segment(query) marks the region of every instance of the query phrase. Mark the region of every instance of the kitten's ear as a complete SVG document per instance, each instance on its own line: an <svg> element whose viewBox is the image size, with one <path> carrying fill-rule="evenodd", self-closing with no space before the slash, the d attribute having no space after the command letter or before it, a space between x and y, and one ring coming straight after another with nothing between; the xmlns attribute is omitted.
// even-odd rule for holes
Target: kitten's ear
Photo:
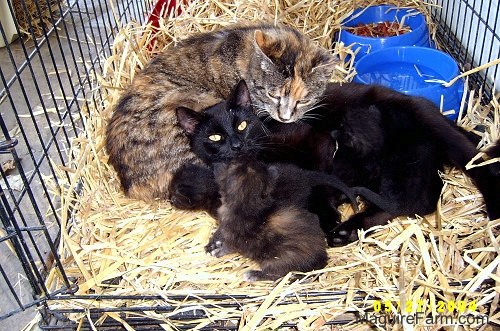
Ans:
<svg viewBox="0 0 500 331"><path fill-rule="evenodd" d="M279 176L279 169L275 166L269 166L268 169L269 178L269 182L273 184L273 187L275 183L276 183Z"/></svg>
<svg viewBox="0 0 500 331"><path fill-rule="evenodd" d="M231 97L229 101L229 108L238 107L242 107L247 108L251 107L251 103L250 94L248 87L245 81L244 80L240 80L234 89L232 93Z"/></svg>
<svg viewBox="0 0 500 331"><path fill-rule="evenodd" d="M254 33L254 38L257 44L261 50L268 49L270 43L270 39L264 32L260 30L256 30Z"/></svg>
<svg viewBox="0 0 500 331"><path fill-rule="evenodd" d="M279 176L279 171L277 167L275 166L269 166L267 169L268 174L268 178L267 178L265 190L262 193L263 198L269 196L272 192L276 185L277 180Z"/></svg>
<svg viewBox="0 0 500 331"><path fill-rule="evenodd" d="M188 136L192 135L198 123L200 122L202 115L191 109L183 107L176 107L176 113L177 119L180 125Z"/></svg>

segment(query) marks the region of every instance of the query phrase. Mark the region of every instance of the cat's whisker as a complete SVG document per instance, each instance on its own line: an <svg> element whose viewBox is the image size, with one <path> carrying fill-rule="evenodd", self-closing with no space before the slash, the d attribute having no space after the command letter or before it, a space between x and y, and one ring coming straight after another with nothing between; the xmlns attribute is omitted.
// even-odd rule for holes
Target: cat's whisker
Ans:
<svg viewBox="0 0 500 331"><path fill-rule="evenodd" d="M324 106L325 106L325 104L319 103L318 103L313 106L307 109L305 112L306 113L310 112L314 110L319 109Z"/></svg>
<svg viewBox="0 0 500 331"><path fill-rule="evenodd" d="M304 120L306 119L303 115L303 117L296 120L295 123L298 124L306 124L308 123Z"/></svg>
<svg viewBox="0 0 500 331"><path fill-rule="evenodd" d="M264 141L260 142L256 142L256 150L260 149L275 150L279 150L281 146L281 144L271 142L267 141Z"/></svg>
<svg viewBox="0 0 500 331"><path fill-rule="evenodd" d="M333 97L334 95L334 93L328 93L328 91L327 91L322 94L322 96L317 100L324 101L322 100L327 100Z"/></svg>
<svg viewBox="0 0 500 331"><path fill-rule="evenodd" d="M323 119L324 117L322 115L318 114L304 114L302 118L302 119L296 122L307 123L307 120L313 120L317 121Z"/></svg>
<svg viewBox="0 0 500 331"><path fill-rule="evenodd" d="M263 123L267 122L271 120L271 118L268 114L267 112L263 113L259 116L259 117L262 122Z"/></svg>
<svg viewBox="0 0 500 331"><path fill-rule="evenodd" d="M264 122L263 120L260 124L262 130L265 136L264 138L266 138L270 136L271 135L271 131L268 129L264 123Z"/></svg>
<svg viewBox="0 0 500 331"><path fill-rule="evenodd" d="M256 104L252 104L252 106L257 116L260 117L268 116L269 114L267 110L265 108L261 106Z"/></svg>
<svg viewBox="0 0 500 331"><path fill-rule="evenodd" d="M266 125L266 123L268 123L274 119L270 116L267 117L263 119L262 120L262 125L264 129L264 132L269 136L271 132L269 130Z"/></svg>
<svg viewBox="0 0 500 331"><path fill-rule="evenodd" d="M270 116L267 117L262 119L262 124L264 125L267 123L265 122L269 122L272 121L272 117ZM267 128L265 129L268 131L269 131Z"/></svg>

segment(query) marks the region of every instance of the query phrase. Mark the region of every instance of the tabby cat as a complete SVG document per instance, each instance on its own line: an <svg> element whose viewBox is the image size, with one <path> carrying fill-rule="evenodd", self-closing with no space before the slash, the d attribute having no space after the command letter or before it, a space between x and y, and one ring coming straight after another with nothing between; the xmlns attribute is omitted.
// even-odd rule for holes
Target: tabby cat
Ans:
<svg viewBox="0 0 500 331"><path fill-rule="evenodd" d="M114 112L107 126L106 149L109 155L109 162L117 172L123 189L128 197L147 200L168 197L168 189L173 173L184 163L201 163L191 150L186 137L177 123L175 109L181 106L199 111L228 97L233 86L242 78L247 81L257 115L265 115L284 123L298 121L318 100L334 70L334 60L330 52L317 46L308 38L299 32L287 26L263 24L248 26L233 26L215 31L192 36L169 48L163 53L151 60L135 77L131 84L123 93L114 108Z"/></svg>

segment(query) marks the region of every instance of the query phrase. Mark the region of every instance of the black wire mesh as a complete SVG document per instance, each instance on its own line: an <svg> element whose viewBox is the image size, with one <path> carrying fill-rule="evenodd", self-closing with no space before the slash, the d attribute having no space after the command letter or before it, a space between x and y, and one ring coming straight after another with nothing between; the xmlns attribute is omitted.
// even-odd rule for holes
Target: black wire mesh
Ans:
<svg viewBox="0 0 500 331"><path fill-rule="evenodd" d="M11 28L21 38L0 50L0 113L0 127L2 134L0 138L1 183L0 192L0 216L2 223L0 230L0 296L3 300L0 312L0 322L35 306L43 306L46 301L77 297L73 295L73 285L66 275L56 253L61 232L61 221L57 216L60 203L51 190L50 180L57 181L57 165L66 165L72 138L85 134L81 113L89 106L99 106L103 97L100 92L90 90L96 75L102 71L101 60L110 55L110 46L120 25L131 20L143 22L155 0L117 0L71 0L67 2L50 0L33 1L21 0L7 0L7 14L14 16L15 4L25 13L34 11L34 17L41 17L43 4L53 8L44 24L36 28L29 19L27 26L21 27L15 22L13 27L4 26L4 21L0 22L0 41L10 41ZM438 23L437 37L441 45L458 60L464 70L500 58L499 2L479 0L436 0L438 6L432 10L434 22ZM483 90L487 99L491 98L494 83L500 86L498 65L471 76L472 87ZM56 268L65 281L64 287L53 293L44 286L45 278L51 268ZM148 329L161 323L148 319L128 316L130 324L139 329ZM190 313L171 317L181 320L191 320L201 317L195 308ZM60 324L54 326L46 319L43 324L45 329L60 329L65 327ZM236 325L216 324L210 326L220 329L235 329ZM53 311L43 317L62 316L70 311ZM110 321L104 329L115 330L122 327ZM172 307L149 307L160 312ZM89 316L98 316L99 311L94 311ZM71 329L76 326L70 323L66 327ZM190 323L184 323L184 328L189 328ZM148 308L142 305L142 311Z"/></svg>
<svg viewBox="0 0 500 331"><path fill-rule="evenodd" d="M476 68L489 62L500 58L500 7L498 1L480 0L435 0L436 5L432 12L433 20L439 23L437 27L437 38L443 48L456 59L464 71ZM500 91L500 73L499 66L497 65L485 69L469 77L471 88L477 90L482 90L484 95L483 102L488 103L494 95L494 89L496 85L496 91Z"/></svg>
<svg viewBox="0 0 500 331"><path fill-rule="evenodd" d="M45 286L45 278L51 268L57 268L65 281L65 288L59 289L56 293L71 293L72 284L67 278L56 253L61 229L61 221L57 216L60 203L51 191L59 185L50 185L50 181L57 181L58 165L65 166L68 159L68 151L72 139L85 134L81 113L89 105L97 106L101 103L102 94L90 90L96 74L102 71L101 60L110 55L110 47L120 24L132 20L143 22L152 4L147 1L121 1L115 2L103 1L75 0L67 2L58 0L24 1L8 0L1 17L28 17L23 27L18 20L0 20L0 39L6 46L0 50L0 98L1 160L0 216L2 223L0 230L0 296L3 302L0 311L0 321L43 302L54 295ZM7 44L13 35L21 36L11 44ZM45 16L43 22L31 19Z"/></svg>

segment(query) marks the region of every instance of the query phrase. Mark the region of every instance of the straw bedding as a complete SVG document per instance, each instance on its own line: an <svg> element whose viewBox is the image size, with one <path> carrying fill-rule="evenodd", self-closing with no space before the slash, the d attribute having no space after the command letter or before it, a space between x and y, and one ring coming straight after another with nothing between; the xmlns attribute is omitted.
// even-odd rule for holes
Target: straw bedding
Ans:
<svg viewBox="0 0 500 331"><path fill-rule="evenodd" d="M360 232L360 240L345 247L329 249L329 264L325 269L308 273L305 278L295 279L289 275L280 281L248 283L242 280L242 274L254 263L237 255L217 259L205 253L203 248L215 226L215 221L204 213L195 213L175 210L165 201L146 203L125 198L119 187L117 176L108 163L104 147L104 130L113 104L119 96L120 92L149 59L173 42L197 31L205 31L237 22L261 19L283 22L296 27L325 47L330 47L332 34L343 18L358 6L380 3L380 1L302 1L272 0L222 2L212 1L190 1L180 16L161 21L157 32L149 26L140 26L132 22L121 29L115 40L113 54L104 62L104 73L96 75L99 91L105 95L104 107L88 108L84 115L86 136L75 139L71 147L74 157L68 167L60 167L61 174L57 191L62 200L61 218L65 224L59 250L67 275L78 284L77 294L118 295L157 295L157 300L98 300L78 299L50 301L51 309L82 308L87 312L69 314L70 319L80 322L86 320L96 327L103 319L113 319L133 330L117 312L109 312L96 319L89 315L87 308L120 307L124 310L147 306L167 307L164 312L140 310L128 316L147 316L164 321L164 329L176 328L188 322L168 320L169 316L180 313L188 305L196 307L206 315L190 322L200 328L220 319L238 324L242 330L275 329L282 325L294 325L300 329L320 329L333 320L339 320L353 313L377 308L376 300L392 302L392 313L414 313L422 301L424 311L442 316L438 302L455 303L461 301L478 303L474 315L490 315L490 322L499 322L499 313L495 311L498 302L500 221L486 221L481 196L462 172L449 168L441 175L445 184L437 212L423 217L397 219L387 225ZM473 94L469 100L467 114L461 120L462 126L471 127L481 123L485 128L481 145L486 145L499 138L500 105L496 99L488 106L479 105L479 96ZM389 3L416 7L427 13L429 6L420 1L383 1ZM335 80L349 80L353 73L349 65L339 66ZM62 286L60 275L54 270L47 278L49 288L56 289ZM338 44L334 52L342 57L351 52L347 47ZM367 329L368 324L351 324L344 329ZM231 297L213 299L210 294L227 294ZM72 180L68 182L62 172L69 172ZM391 325L381 325L379 329L390 329ZM80 193L76 198L73 193L77 187ZM404 329L412 328L411 323L405 323ZM187 295L195 296L189 302Z"/></svg>
<svg viewBox="0 0 500 331"><path fill-rule="evenodd" d="M43 36L45 31L47 31L49 27L53 25L52 22L56 20L60 17L60 12L65 5L65 0L59 0L40 1L32 0L13 0L12 2L14 11L21 33L27 38L31 38L33 33L36 38Z"/></svg>

